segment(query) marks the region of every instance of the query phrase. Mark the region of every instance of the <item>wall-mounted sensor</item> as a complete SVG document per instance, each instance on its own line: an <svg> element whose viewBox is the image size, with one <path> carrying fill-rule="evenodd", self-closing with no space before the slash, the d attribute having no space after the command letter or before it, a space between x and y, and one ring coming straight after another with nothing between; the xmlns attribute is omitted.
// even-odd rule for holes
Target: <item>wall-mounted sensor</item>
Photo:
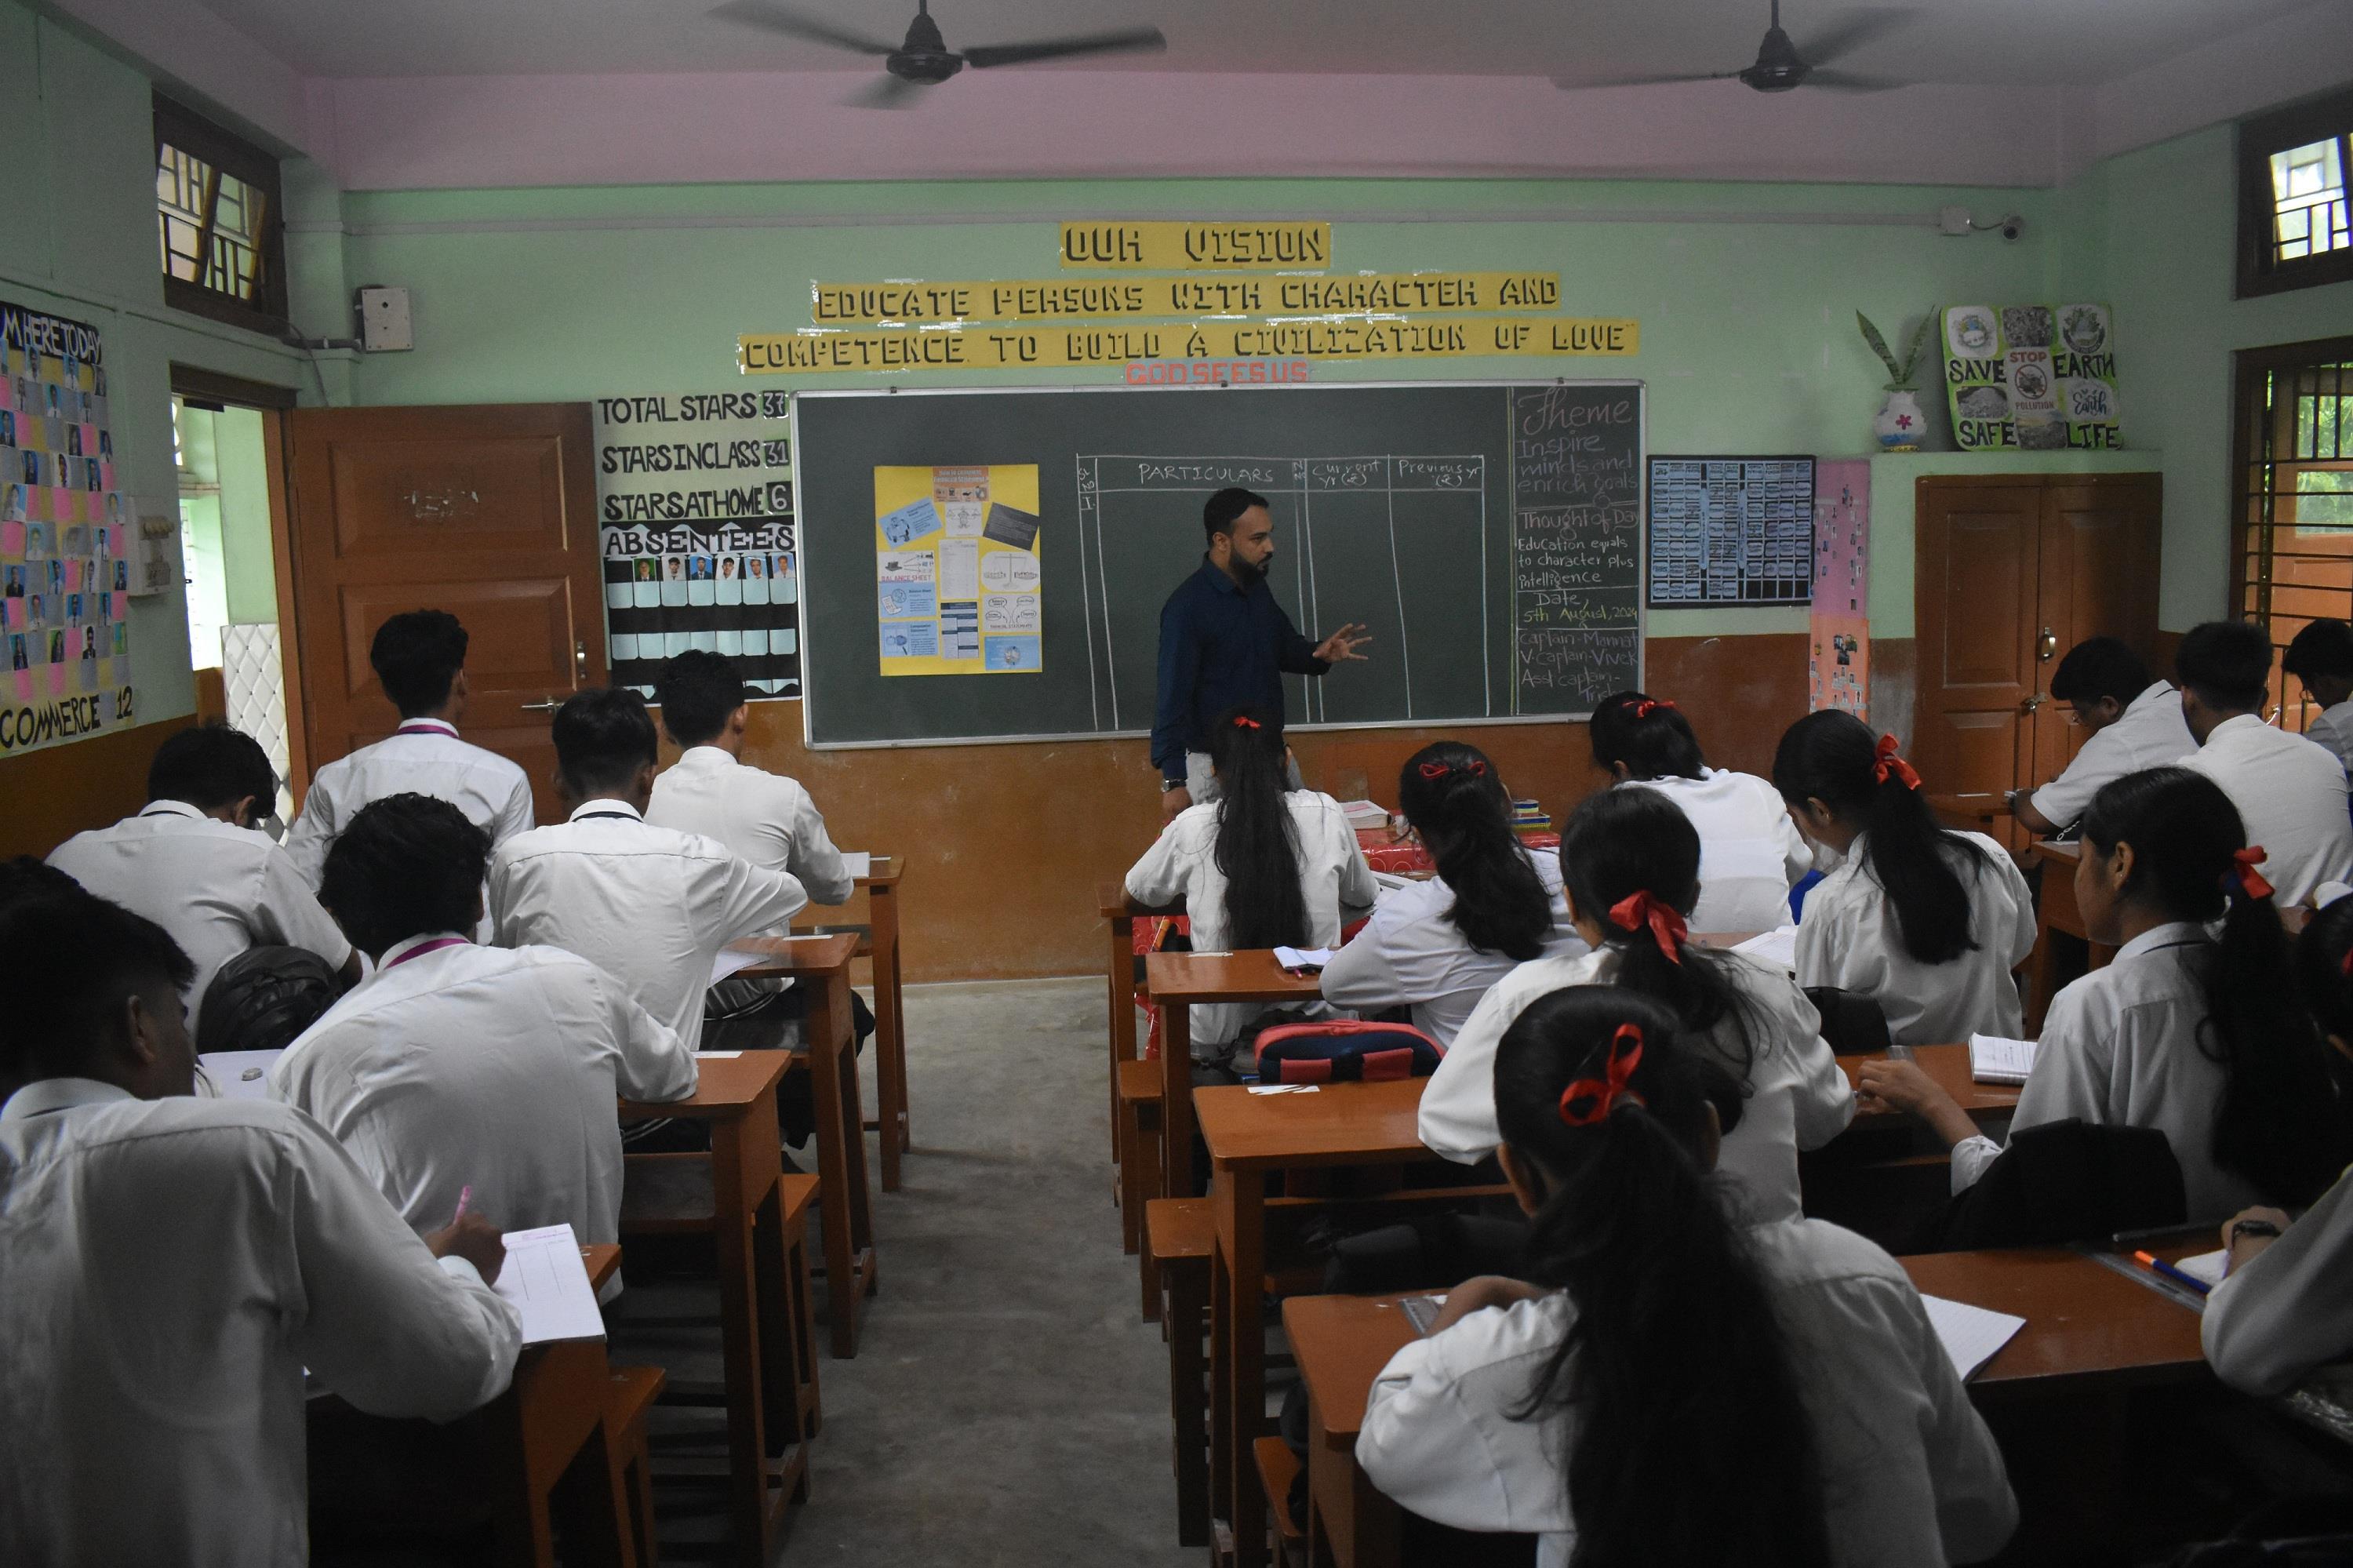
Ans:
<svg viewBox="0 0 2353 1568"><path fill-rule="evenodd" d="M356 291L356 306L363 348L369 353L412 350L414 345L409 290L391 287L363 287Z"/></svg>

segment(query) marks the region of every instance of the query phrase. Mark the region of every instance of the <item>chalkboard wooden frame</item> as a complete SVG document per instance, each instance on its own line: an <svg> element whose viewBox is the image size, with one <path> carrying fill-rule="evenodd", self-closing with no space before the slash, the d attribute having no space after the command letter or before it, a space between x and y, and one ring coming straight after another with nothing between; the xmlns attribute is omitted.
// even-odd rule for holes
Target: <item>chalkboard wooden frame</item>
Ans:
<svg viewBox="0 0 2353 1568"><path fill-rule="evenodd" d="M1199 400L1222 400L1226 397L1322 397L1332 393L1493 393L1499 399L1494 436L1501 438L1501 450L1485 454L1491 467L1498 458L1504 465L1496 478L1507 504L1500 512L1491 508L1480 528L1482 532L1482 572L1487 572L1487 556L1493 556L1502 608L1484 608L1482 618L1488 630L1480 634L1480 642L1501 637L1502 693L1503 706L1519 706L1518 662L1525 657L1522 636L1535 636L1536 657L1545 657L1544 633L1520 633L1515 623L1521 618L1511 575L1511 554L1528 514L1556 514L1578 510L1577 499L1547 499L1551 497L1577 497L1585 482L1554 483L1539 472L1534 493L1523 495L1523 474L1515 466L1515 457L1525 457L1513 441L1513 422L1528 393L1546 393L1546 412L1556 412L1556 405L1572 408L1578 398L1607 391L1630 393L1617 403L1617 412L1607 412L1608 404L1595 407L1629 436L1618 436L1619 445L1605 445L1601 451L1617 457L1630 440L1630 461L1601 467L1622 474L1620 482L1591 482L1603 486L1597 503L1601 531L1592 536L1573 536L1567 544L1609 554L1608 577L1589 592L1574 587L1545 598L1550 603L1572 603L1574 609L1556 609L1556 619L1567 622L1567 631L1615 630L1602 641L1602 665L1620 658L1630 662L1625 685L1640 685L1645 662L1647 616L1642 600L1642 541L1647 481L1647 424L1651 424L1646 383L1638 379L1569 379L1566 376L1546 376L1542 379L1419 379L1415 381L1329 381L1317 387L1285 387L1282 388L1241 388L1238 387L1203 387L1199 388L1137 388L1092 383L1091 387L890 387L843 391L803 391L793 396L791 424L797 514L800 517L800 592L806 607L802 616L802 734L808 747L828 752L898 747L984 747L987 744L1029 744L1085 739L1134 739L1149 733L1121 710L1119 698L1094 704L1094 726L1029 728L945 736L943 732L922 732L918 735L845 735L845 726L828 722L828 678L824 653L828 635L838 646L860 626L873 626L873 605L866 605L862 618L848 607L850 582L871 572L871 551L862 534L856 547L846 543L854 531L849 518L828 518L841 509L829 493L842 489L842 482L869 458L886 465L894 460L911 464L963 464L966 461L1012 461L1015 453L997 445L985 452L965 449L955 457L913 452L883 454L856 448L836 464L846 471L827 476L823 447L812 452L811 438L802 424L802 414L818 411L814 405L854 405L854 401L930 400L934 397L978 397L1001 401L1008 397L1068 397L1075 393L1090 393L1096 397L1168 397L1186 395ZM1590 705L1577 711L1472 711L1468 714L1413 714L1411 698L1419 677L1406 669L1405 719L1390 715L1350 715L1346 718L1328 718L1327 705L1316 694L1321 687L1304 678L1283 678L1299 685L1294 692L1294 709L1304 715L1289 724L1297 730L1388 730L1392 727L1446 727L1450 726L1499 726L1503 723L1576 723L1590 716ZM1129 617L1114 617L1112 603L1092 604L1095 588L1087 586L1087 664L1091 680L1109 685L1116 681L1107 641L1099 648L1099 638L1108 638L1108 624L1117 620L1121 627L1133 623ZM1076 563L1061 563L1062 575L1075 575L1083 584L1092 577L1101 580L1103 570L1103 526L1096 517L1093 549L1087 548L1087 523L1065 524L1080 541ZM1601 694L1576 690L1607 671L1577 668L1577 659L1569 659L1569 666L1552 666L1553 681L1536 681L1534 685L1563 685L1590 700ZM1040 502L1051 507L1049 492L1071 482L1058 473L1053 459L1066 459L1066 454L1040 453ZM1589 626L1576 617L1609 599L1615 603L1620 593L1624 593L1619 614L1630 618L1630 625L1603 620L1601 626ZM948 681L972 681L976 686L1006 687L1029 683L1029 675L943 675ZM1303 575L1310 594L1315 591L1315 567L1308 541L1294 552L1294 575ZM1074 606L1065 603L1062 617L1047 613L1047 630L1068 646L1071 634L1061 629ZM1366 461L1388 461L1392 470L1430 460L1401 456L1422 449L1419 442L1385 458ZM818 615L811 612L830 597L841 602L830 614L831 629L818 629ZM842 675L854 688L878 684L860 670L846 674L837 663L832 675ZM833 581L840 573L834 556L855 556L858 575ZM871 493L846 500L856 515L871 515ZM1196 461L1174 449L1138 461ZM1316 626L1294 610L1294 618L1309 636L1318 636L1330 626ZM1553 474L1573 470L1577 461L1555 455ZM1607 519L1613 508L1623 510L1623 526L1615 531ZM851 702L880 703L880 698L860 689ZM828 417L837 434L846 428L843 417ZM1298 459L1304 467L1345 459ZM906 705L911 714L931 705L913 698ZM1240 461L1292 461L1292 453L1277 459L1237 459ZM1579 580L1546 581L1546 589ZM1182 572L1167 578L1167 588L1175 588ZM1496 707L1496 693L1491 689L1486 706ZM1103 594L1125 584L1103 584ZM859 706L859 715L874 714L871 706ZM1627 570L1622 585L1617 578L1618 570ZM842 699L835 697L834 709L840 709ZM1275 487L1265 487L1280 502ZM1227 461L1223 459L1197 459L1200 461ZM1561 442L1548 442L1556 453ZM1124 543L1115 556L1130 548ZM1617 654L1607 653L1607 648L1617 648ZM1085 449L1080 444L1080 457L1085 457ZM1130 696L1126 706L1137 706ZM1546 432L1556 427L1546 423ZM1132 658L1123 665L1132 669ZM1274 445L1283 445L1279 435ZM1065 696L1060 706L1070 706Z"/></svg>
<svg viewBox="0 0 2353 1568"><path fill-rule="evenodd" d="M1749 608L1810 606L1813 596L1815 507L1819 495L1819 457L1809 453L1737 453L1717 454L1646 453L1643 512L1642 596L1646 609ZM1758 463L1805 464L1807 474L1807 545L1798 559L1804 591L1720 594L1704 591L1697 597L1658 598L1657 580L1653 573L1662 491L1655 482L1661 465L1673 463ZM1744 571L1740 587L1749 580Z"/></svg>

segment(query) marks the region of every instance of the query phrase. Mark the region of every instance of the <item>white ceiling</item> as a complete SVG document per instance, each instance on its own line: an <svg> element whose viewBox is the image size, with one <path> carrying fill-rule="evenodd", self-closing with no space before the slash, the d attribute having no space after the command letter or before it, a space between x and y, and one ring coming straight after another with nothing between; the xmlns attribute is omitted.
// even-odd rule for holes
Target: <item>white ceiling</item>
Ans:
<svg viewBox="0 0 2353 1568"><path fill-rule="evenodd" d="M1749 62L1767 24L1767 0L935 0L934 14L951 48L1155 24L1169 37L1166 54L1082 61L1086 68L1176 72L1260 72L1602 77L1735 69ZM307 78L359 78L726 71L873 70L875 63L826 47L759 32L709 16L709 0L203 0L207 8ZM1856 71L1916 81L2087 86L2103 83L2311 5L2309 0L1896 0L1907 25L1841 62ZM800 0L803 11L835 26L895 43L913 12L914 0ZM1783 23L1802 51L1810 35L1862 8L1838 0L1785 0ZM2334 5L2310 6L2314 26L2345 25Z"/></svg>

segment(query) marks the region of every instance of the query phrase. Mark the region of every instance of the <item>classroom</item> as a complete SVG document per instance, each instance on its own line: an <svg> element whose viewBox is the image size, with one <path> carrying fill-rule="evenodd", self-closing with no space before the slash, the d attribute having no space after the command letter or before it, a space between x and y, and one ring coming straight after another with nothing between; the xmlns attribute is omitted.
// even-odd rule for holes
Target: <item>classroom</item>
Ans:
<svg viewBox="0 0 2353 1568"><path fill-rule="evenodd" d="M2353 37L2336 1L1832 5L1825 0L1268 6L1227 0L0 0L0 1563L1391 1564L2353 1562L2353 1313L2326 1271L2353 1240Z"/></svg>

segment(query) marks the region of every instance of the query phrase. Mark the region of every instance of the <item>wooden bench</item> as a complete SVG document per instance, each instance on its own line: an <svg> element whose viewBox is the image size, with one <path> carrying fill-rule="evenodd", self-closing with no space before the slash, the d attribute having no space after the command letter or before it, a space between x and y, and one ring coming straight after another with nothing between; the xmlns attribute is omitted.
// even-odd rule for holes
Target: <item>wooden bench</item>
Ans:
<svg viewBox="0 0 2353 1568"><path fill-rule="evenodd" d="M1115 1078L1115 1141L1119 1149L1118 1181L1115 1192L1121 1210L1123 1249L1125 1254L1137 1255L1142 1238L1143 1216L1147 1203L1163 1193L1160 1140L1162 1130L1162 1075L1157 1062L1132 1059L1118 1064ZM1153 1298L1148 1258L1144 1266L1145 1299Z"/></svg>
<svg viewBox="0 0 2353 1568"><path fill-rule="evenodd" d="M1159 1319L1167 1346L1173 1463L1177 1495L1179 1544L1203 1546L1209 1541L1208 1505L1207 1365L1204 1344L1208 1323L1210 1266L1215 1245L1215 1222L1207 1199L1155 1199L1145 1206L1147 1253L1157 1278L1157 1297L1147 1300L1145 1318Z"/></svg>
<svg viewBox="0 0 2353 1568"><path fill-rule="evenodd" d="M658 1534L653 1502L647 1416L663 1388L666 1374L657 1367L617 1367L611 1369L604 1421L611 1490L623 1524L623 1562L638 1568L655 1568L659 1562Z"/></svg>
<svg viewBox="0 0 2353 1568"><path fill-rule="evenodd" d="M1285 1563L1304 1563L1307 1541L1303 1528L1292 1515L1289 1505L1291 1489L1304 1467L1281 1436L1261 1436L1253 1443L1253 1456L1260 1482L1266 1493L1268 1517L1272 1526L1275 1561Z"/></svg>

